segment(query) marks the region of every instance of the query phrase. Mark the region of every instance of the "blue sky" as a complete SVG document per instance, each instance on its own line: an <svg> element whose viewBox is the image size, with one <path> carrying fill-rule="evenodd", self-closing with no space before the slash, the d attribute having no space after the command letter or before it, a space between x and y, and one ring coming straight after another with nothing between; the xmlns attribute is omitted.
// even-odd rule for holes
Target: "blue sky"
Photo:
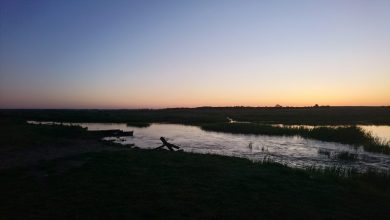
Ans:
<svg viewBox="0 0 390 220"><path fill-rule="evenodd" d="M150 108L213 105L217 106L236 105L262 106L279 104L300 106L317 104L342 105L390 105L390 22L390 1L368 0L358 0L290 1L286 0L266 1L93 1L86 0L74 1L34 1L2 0L0 4L0 108Z"/></svg>

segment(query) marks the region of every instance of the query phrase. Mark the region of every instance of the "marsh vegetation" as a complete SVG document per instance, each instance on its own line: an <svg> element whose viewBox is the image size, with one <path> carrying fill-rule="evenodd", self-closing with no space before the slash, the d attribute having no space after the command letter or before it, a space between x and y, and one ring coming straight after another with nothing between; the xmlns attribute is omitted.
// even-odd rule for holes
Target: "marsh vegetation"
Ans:
<svg viewBox="0 0 390 220"><path fill-rule="evenodd" d="M268 135L291 136L297 135L305 138L309 138L324 141L353 145L357 147L362 146L366 151L390 154L390 142L373 136L371 133L365 131L361 128L356 126L348 126L328 127L322 126L311 128L307 128L303 126L275 126L267 124L249 123L211 123L202 125L201 128L208 131L214 131L235 133L242 134L257 134Z"/></svg>
<svg viewBox="0 0 390 220"><path fill-rule="evenodd" d="M214 123L227 122L227 117L240 121L254 122L263 124L310 125L354 125L358 124L377 125L390 125L390 107L288 107L279 108L273 107L200 107L198 108L181 108L159 109L112 110L0 110L0 116L7 117L14 117L20 119L42 121L84 122L101 122L142 124L145 123L168 123L191 124Z"/></svg>
<svg viewBox="0 0 390 220"><path fill-rule="evenodd" d="M1 165L0 174L0 192L2 199L0 203L0 215L2 219L46 219L127 218L138 219L142 218L165 219L238 219L269 218L296 219L308 218L319 219L339 218L348 219L387 218L390 214L389 173L370 171L361 173L345 169L341 166L327 167L309 167L305 169L292 168L274 162L268 158L254 163L246 159L206 154L144 150L107 142L101 141L101 134L78 126L48 125L27 124L25 120L43 119L73 121L66 111L1 111L0 126ZM370 136L365 136L359 128L352 126L331 130L322 128L309 131L304 128L278 127L258 123L236 124L229 124L224 121L212 120L188 121L204 128L234 133L252 133L282 136L303 136L314 139L325 139L335 141L348 137L344 140L351 144L367 141ZM318 154L335 157L346 162L357 160L359 156L351 151L334 154L318 150ZM144 119L151 116L145 116L129 128L148 129L155 127L143 127L154 121ZM259 150L255 144L247 145L253 150ZM82 115L89 112L80 111Z"/></svg>

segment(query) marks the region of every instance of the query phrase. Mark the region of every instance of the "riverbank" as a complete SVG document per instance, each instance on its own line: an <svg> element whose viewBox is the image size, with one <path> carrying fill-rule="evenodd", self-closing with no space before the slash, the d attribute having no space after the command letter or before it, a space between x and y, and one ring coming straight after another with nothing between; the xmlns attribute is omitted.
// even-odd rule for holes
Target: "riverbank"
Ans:
<svg viewBox="0 0 390 220"><path fill-rule="evenodd" d="M0 172L0 189L2 197L0 208L1 219L118 219L122 218L133 219L289 219L311 218L309 219L386 219L390 213L390 198L389 177L367 174L357 174L346 178L324 172L298 170L271 163L253 163L247 160L213 155L203 155L179 152L141 150L133 149L127 151L92 153L44 162L33 168L13 169ZM69 169L63 169L66 164L73 164Z"/></svg>
<svg viewBox="0 0 390 220"><path fill-rule="evenodd" d="M51 160L64 157L88 152L109 151L113 151L125 149L129 147L113 143L100 141L104 134L97 132L91 132L84 128L78 126L44 125L36 125L28 124L23 120L4 118L0 118L0 170L15 167L23 167L36 165L40 161Z"/></svg>

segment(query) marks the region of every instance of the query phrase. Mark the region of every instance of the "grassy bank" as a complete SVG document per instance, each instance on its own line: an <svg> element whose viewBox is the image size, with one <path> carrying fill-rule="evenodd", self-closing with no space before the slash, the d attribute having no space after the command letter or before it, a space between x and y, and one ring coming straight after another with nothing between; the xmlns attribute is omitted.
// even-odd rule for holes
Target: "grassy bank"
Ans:
<svg viewBox="0 0 390 220"><path fill-rule="evenodd" d="M90 139L94 139L95 137L85 129L77 126L66 126L57 125L47 126L43 126L27 124L26 121L18 119L0 118L0 147L27 148L33 148L44 144L46 145L48 144L65 145L71 141L77 139L81 140Z"/></svg>
<svg viewBox="0 0 390 220"><path fill-rule="evenodd" d="M24 120L4 118L0 118L0 170L16 166L31 166L42 160L50 160L56 158L88 152L93 152L105 150L117 150L129 147L112 143L102 142L101 139L104 133L100 132L90 132L83 128L76 126L46 125L37 125L27 124Z"/></svg>
<svg viewBox="0 0 390 220"><path fill-rule="evenodd" d="M248 134L277 135L284 136L291 136L298 135L305 138L309 138L324 141L336 142L344 144L348 144L356 146L362 146L366 151L390 154L390 143L382 141L379 139L374 137L369 133L358 127L354 126L332 127L316 127L312 128L284 126L281 127L264 124L250 123L213 123L209 124L205 124L201 126L202 129L208 131L213 131L233 133Z"/></svg>
<svg viewBox="0 0 390 220"><path fill-rule="evenodd" d="M87 131L87 129L79 126L46 125L35 125L26 123L26 121L6 118L0 118L0 149L6 147L25 149L50 145L61 146L65 146L73 143L76 141L98 141L103 137L107 136L107 132L101 131Z"/></svg>
<svg viewBox="0 0 390 220"><path fill-rule="evenodd" d="M345 178L315 171L296 170L272 163L255 164L243 159L209 155L199 155L180 152L129 150L130 151L94 153L42 163L35 168L0 171L0 192L2 196L0 203L0 219L172 219L354 219L386 219L390 214L390 198L389 177L366 174ZM72 162L81 165L64 171L64 165Z"/></svg>

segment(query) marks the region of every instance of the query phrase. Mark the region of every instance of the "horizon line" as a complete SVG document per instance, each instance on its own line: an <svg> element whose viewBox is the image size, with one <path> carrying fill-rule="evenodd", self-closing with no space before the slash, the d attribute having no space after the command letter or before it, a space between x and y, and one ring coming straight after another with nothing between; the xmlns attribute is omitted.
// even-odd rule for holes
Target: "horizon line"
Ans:
<svg viewBox="0 0 390 220"><path fill-rule="evenodd" d="M347 107L351 108L356 107L380 107L389 108L390 106L390 105L333 105L335 106L329 105L322 105L314 106L316 105L312 106L208 106L186 107L177 107L155 108L148 107L142 108L1 108L0 106L0 110L159 110L180 109L191 109L212 108L336 108Z"/></svg>

